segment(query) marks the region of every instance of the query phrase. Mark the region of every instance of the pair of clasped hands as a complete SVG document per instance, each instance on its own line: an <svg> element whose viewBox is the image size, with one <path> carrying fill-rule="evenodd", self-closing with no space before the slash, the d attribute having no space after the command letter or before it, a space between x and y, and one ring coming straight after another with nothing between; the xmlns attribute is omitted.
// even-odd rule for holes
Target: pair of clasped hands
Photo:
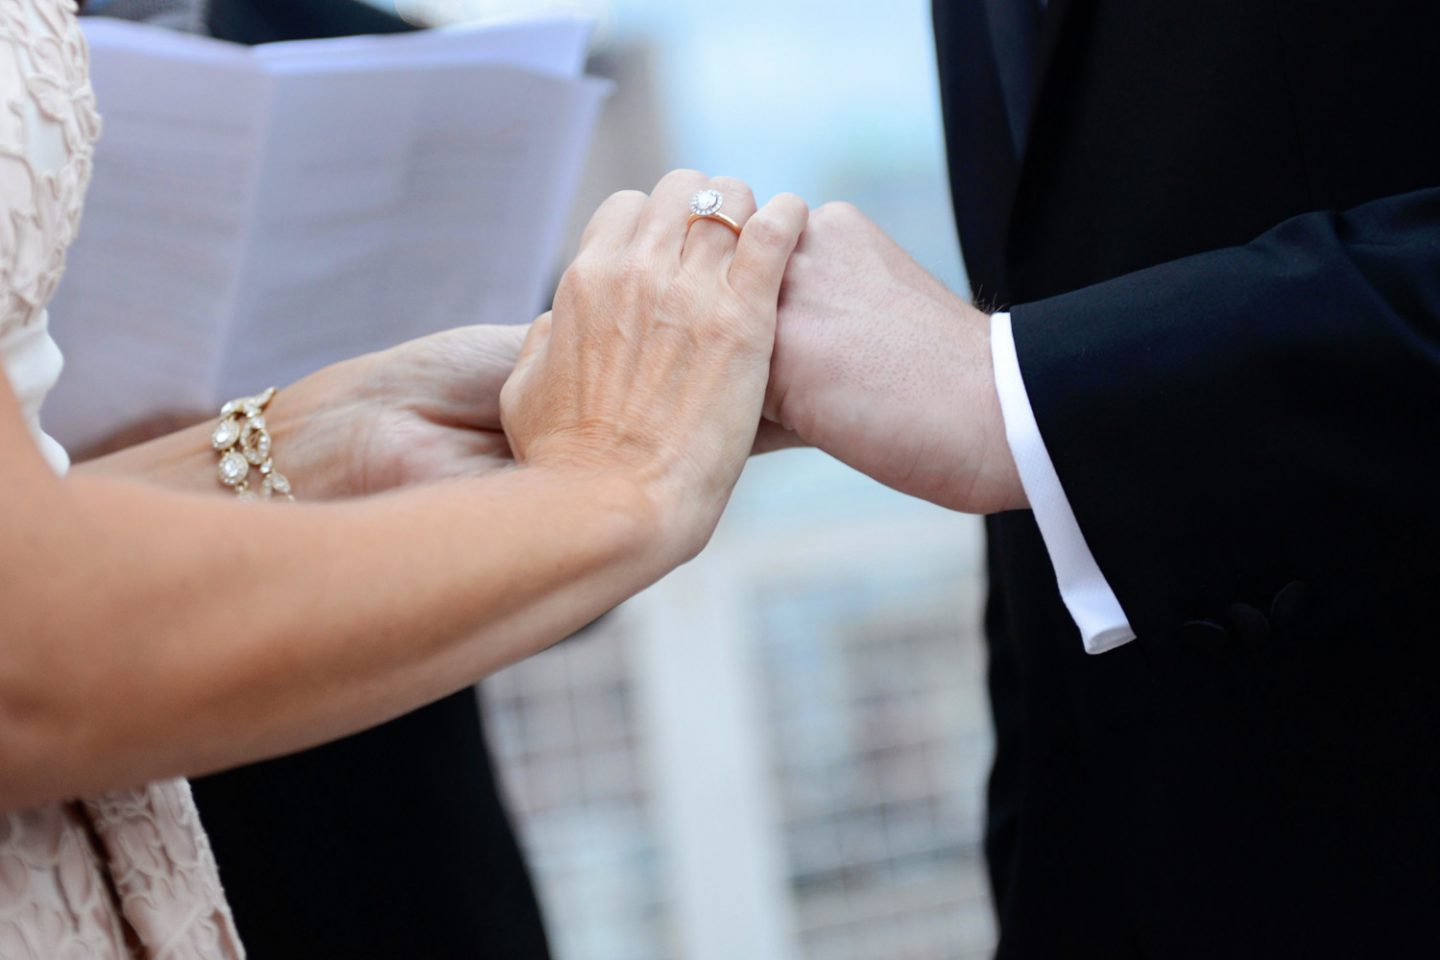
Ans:
<svg viewBox="0 0 1440 960"><path fill-rule="evenodd" d="M550 463L624 472L656 491L672 528L694 551L704 546L750 453L804 444L816 446L892 487L955 509L985 513L1024 504L1006 442L991 372L988 319L932 277L850 205L830 204L811 212L796 195L779 195L757 210L750 188L738 180L678 170L665 176L649 195L635 190L613 194L594 214L548 312L528 327L461 327L330 368L289 388L290 402L309 411L327 410L309 441L286 448L315 459L362 458L327 472L363 489L308 490L311 496L367 494L419 482ZM691 197L704 188L719 191L740 235L718 221L689 221Z"/></svg>

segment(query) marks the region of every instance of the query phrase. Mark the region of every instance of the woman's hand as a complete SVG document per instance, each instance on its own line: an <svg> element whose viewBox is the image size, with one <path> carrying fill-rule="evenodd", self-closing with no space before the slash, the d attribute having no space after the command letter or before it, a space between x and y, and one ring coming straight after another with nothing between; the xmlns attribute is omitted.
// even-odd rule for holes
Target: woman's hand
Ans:
<svg viewBox="0 0 1440 960"><path fill-rule="evenodd" d="M500 422L499 394L514 366L528 326L472 326L450 330L327 367L280 390L266 412L277 467L289 477L299 499L307 501L343 499L441 479L479 476L514 465ZM86 462L77 468L80 474L138 479L177 489L234 497L215 480L215 455L208 440L216 418L207 415L196 426Z"/></svg>
<svg viewBox="0 0 1440 960"><path fill-rule="evenodd" d="M500 391L515 366L529 326L478 325L447 330L328 367L279 392L267 415L280 465L304 499L331 499L366 495L437 480L479 476L515 465L500 418Z"/></svg>
<svg viewBox="0 0 1440 960"><path fill-rule="evenodd" d="M366 358L364 391L370 404L362 432L355 441L356 459L352 480L357 495L442 479L476 476L515 465L500 422L500 390L514 368L529 326L474 326L455 329L414 340Z"/></svg>
<svg viewBox="0 0 1440 960"><path fill-rule="evenodd" d="M594 215L582 239L580 254L561 280L552 313L537 319L501 398L502 419L517 459L529 466L625 475L637 483L655 504L662 535L680 554L693 555L708 540L756 438L773 348L780 281L809 213L800 198L781 194L757 213L749 187L733 179L710 180L694 171L675 171L661 180L651 197L637 191L614 194ZM690 197L708 185L725 196L725 213L744 226L739 239L723 224L701 220L687 228Z"/></svg>

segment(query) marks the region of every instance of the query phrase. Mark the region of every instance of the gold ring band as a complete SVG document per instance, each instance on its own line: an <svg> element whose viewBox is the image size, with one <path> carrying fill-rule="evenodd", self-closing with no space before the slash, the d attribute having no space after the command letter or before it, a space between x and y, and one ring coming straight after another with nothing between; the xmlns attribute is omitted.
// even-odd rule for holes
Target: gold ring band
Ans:
<svg viewBox="0 0 1440 960"><path fill-rule="evenodd" d="M692 213L688 220L687 227L692 226L699 220L712 220L722 224L730 229L738 238L741 234L742 228L736 221L726 215L717 212L705 214Z"/></svg>

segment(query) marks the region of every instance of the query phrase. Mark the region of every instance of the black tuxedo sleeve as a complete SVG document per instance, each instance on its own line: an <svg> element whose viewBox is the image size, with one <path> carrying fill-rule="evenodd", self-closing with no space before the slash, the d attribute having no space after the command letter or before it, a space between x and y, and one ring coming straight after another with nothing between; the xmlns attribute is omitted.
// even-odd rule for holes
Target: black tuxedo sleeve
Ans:
<svg viewBox="0 0 1440 960"><path fill-rule="evenodd" d="M1440 592L1440 189L1426 189L1339 212L1316 212L1285 221L1247 245L1204 253L1012 309L1012 321L1023 378L1044 441L1088 545L1139 636L1163 636L1191 620L1223 618L1235 606L1265 609L1285 586L1298 581L1331 596L1382 598Z"/></svg>

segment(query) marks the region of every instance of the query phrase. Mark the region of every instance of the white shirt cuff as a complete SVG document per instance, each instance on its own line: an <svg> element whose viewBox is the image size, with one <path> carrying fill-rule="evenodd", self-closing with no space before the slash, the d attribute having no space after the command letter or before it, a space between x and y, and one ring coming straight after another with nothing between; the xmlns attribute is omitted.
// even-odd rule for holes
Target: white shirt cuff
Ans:
<svg viewBox="0 0 1440 960"><path fill-rule="evenodd" d="M1062 599L1079 629L1087 653L1098 654L1120 646L1136 638L1127 618L1086 543L1044 443L1026 391L1008 313L996 313L991 319L992 363L1007 439L1057 578Z"/></svg>

